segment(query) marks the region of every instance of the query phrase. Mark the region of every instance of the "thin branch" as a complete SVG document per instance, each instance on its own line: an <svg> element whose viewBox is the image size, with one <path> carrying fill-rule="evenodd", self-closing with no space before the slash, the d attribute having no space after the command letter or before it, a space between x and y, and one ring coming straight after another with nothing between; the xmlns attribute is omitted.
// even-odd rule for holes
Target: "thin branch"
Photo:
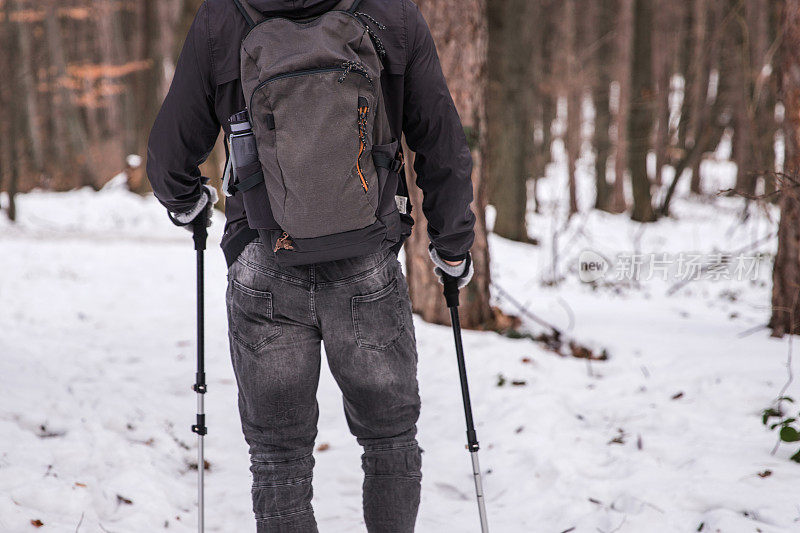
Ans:
<svg viewBox="0 0 800 533"><path fill-rule="evenodd" d="M506 291L495 282L491 281L490 283L491 287L497 291L500 297L506 300L517 308L519 312L538 324L546 328L559 337L563 335L563 332L559 329L533 313L515 299Z"/></svg>

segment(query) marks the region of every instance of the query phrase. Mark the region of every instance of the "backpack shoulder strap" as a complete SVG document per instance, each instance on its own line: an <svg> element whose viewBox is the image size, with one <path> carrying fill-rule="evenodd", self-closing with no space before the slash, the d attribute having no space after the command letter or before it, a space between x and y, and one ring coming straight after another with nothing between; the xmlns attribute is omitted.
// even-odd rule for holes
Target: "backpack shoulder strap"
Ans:
<svg viewBox="0 0 800 533"><path fill-rule="evenodd" d="M353 14L357 11L362 0L355 0L354 2L348 10L347 8L347 12Z"/></svg>
<svg viewBox="0 0 800 533"><path fill-rule="evenodd" d="M264 17L258 11L248 4L246 0L233 0L234 3L247 22L249 28L251 29Z"/></svg>

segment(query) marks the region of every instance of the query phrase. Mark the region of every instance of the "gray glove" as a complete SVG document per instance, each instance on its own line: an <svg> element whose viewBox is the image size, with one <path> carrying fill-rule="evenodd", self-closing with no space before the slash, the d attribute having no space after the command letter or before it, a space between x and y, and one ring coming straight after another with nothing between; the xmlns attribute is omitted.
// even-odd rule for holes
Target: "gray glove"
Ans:
<svg viewBox="0 0 800 533"><path fill-rule="evenodd" d="M203 193L198 201L189 211L182 213L170 213L170 218L176 225L181 226L192 232L192 225L199 216L205 216L207 227L211 226L213 218L212 215L214 206L218 200L218 194L215 188L206 184L202 188Z"/></svg>
<svg viewBox="0 0 800 533"><path fill-rule="evenodd" d="M471 254L467 251L466 258L459 264L454 266L446 263L439 255L433 245L429 245L429 252L431 259L435 266L434 271L440 283L444 285L444 274L458 280L458 289L462 288L469 283L473 276L474 270L471 258Z"/></svg>

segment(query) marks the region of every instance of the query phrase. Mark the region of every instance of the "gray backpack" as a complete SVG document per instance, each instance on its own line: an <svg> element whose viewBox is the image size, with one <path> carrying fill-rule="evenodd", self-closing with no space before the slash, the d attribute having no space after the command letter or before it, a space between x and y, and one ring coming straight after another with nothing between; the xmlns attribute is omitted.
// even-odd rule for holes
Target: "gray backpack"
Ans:
<svg viewBox="0 0 800 533"><path fill-rule="evenodd" d="M343 0L331 10L312 18L292 19L280 16L266 17L243 0L233 0L250 26L240 48L241 81L248 113L238 113L231 118L230 157L237 178L224 186L226 193L242 192L249 225L260 233L281 264L296 265L356 256L387 248L400 241L399 207L406 211L407 199L398 193L402 160L397 140L392 137L385 111L380 81L384 48L375 30L386 29L378 21L357 10L361 0Z"/></svg>

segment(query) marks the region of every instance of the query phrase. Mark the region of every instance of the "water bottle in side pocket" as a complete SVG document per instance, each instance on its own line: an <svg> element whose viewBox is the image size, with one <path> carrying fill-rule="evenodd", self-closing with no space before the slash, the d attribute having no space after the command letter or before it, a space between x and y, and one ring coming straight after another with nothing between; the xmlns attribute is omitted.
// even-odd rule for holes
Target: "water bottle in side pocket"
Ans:
<svg viewBox="0 0 800 533"><path fill-rule="evenodd" d="M244 192L256 186L264 180L259 160L256 141L250 124L247 109L234 114L230 118L230 133L228 140L229 156L223 179L223 191L227 196L231 196L237 192Z"/></svg>

